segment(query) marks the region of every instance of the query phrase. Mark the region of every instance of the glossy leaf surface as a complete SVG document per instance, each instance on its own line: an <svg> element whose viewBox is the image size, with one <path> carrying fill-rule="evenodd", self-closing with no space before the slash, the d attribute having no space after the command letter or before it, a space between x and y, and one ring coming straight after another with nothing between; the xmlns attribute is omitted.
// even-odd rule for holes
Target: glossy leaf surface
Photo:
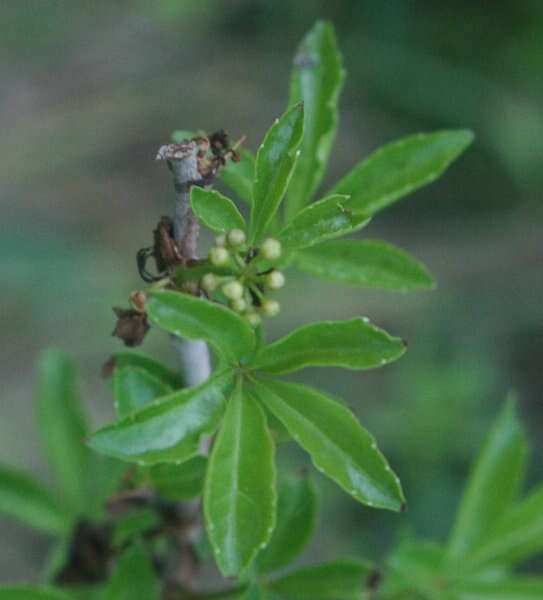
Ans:
<svg viewBox="0 0 543 600"><path fill-rule="evenodd" d="M24 473L11 468L0 466L0 515L13 518L45 532L55 534L61 534L66 531L69 526L69 518L49 492L43 485Z"/></svg>
<svg viewBox="0 0 543 600"><path fill-rule="evenodd" d="M364 583L373 571L372 565L361 561L336 561L318 565L301 568L269 583L269 588L286 600L361 600L365 597L364 590Z"/></svg>
<svg viewBox="0 0 543 600"><path fill-rule="evenodd" d="M146 309L152 322L159 327L177 335L191 339L203 339L215 347L224 357L234 362L241 360L248 360L254 350L255 342L255 336L253 330L246 320L226 307L212 302L183 293L168 291L152 291L146 305Z"/></svg>
<svg viewBox="0 0 543 600"><path fill-rule="evenodd" d="M371 215L419 188L430 183L440 176L446 169L472 142L473 134L467 130L446 130L433 133L413 135L381 147L366 160L359 164L334 187L333 193L351 195L346 207L354 211L361 212Z"/></svg>
<svg viewBox="0 0 543 600"><path fill-rule="evenodd" d="M511 506L518 494L524 474L528 448L526 437L512 401L508 401L501 412L483 448L468 482L460 507L449 545L449 556L455 560L464 557L474 549L485 535L496 527L496 523Z"/></svg>
<svg viewBox="0 0 543 600"><path fill-rule="evenodd" d="M118 417L122 418L142 408L156 399L167 394L172 392L172 388L164 383L159 379L150 374L147 370L139 367L124 367L115 369L113 379L113 388L114 392L115 406Z"/></svg>
<svg viewBox="0 0 543 600"><path fill-rule="evenodd" d="M429 289L434 287L434 280L424 265L399 248L381 241L343 240L334 240L297 252L295 256L295 263L299 269L312 275L336 282L355 286L370 287L395 290Z"/></svg>
<svg viewBox="0 0 543 600"><path fill-rule="evenodd" d="M381 366L399 358L405 352L405 343L399 338L391 336L384 331L360 318L356 318L348 321L325 321L304 326L262 349L256 356L253 368L276 374L292 372L308 366L338 366L353 369L367 369Z"/></svg>
<svg viewBox="0 0 543 600"><path fill-rule="evenodd" d="M280 233L278 237L285 248L290 249L306 248L327 240L359 230L370 221L366 216L359 213L354 213L344 207L345 202L349 196L332 195L308 206L296 215Z"/></svg>
<svg viewBox="0 0 543 600"><path fill-rule="evenodd" d="M212 190L207 190L196 186L191 187L191 203L193 211L201 222L207 227L216 232L222 233L232 229L238 229L245 230L245 222L243 217L235 205L230 199L216 191Z"/></svg>
<svg viewBox="0 0 543 600"><path fill-rule="evenodd" d="M302 105L298 104L291 108L279 119L272 126L267 133L257 153L255 168L255 175L249 231L249 241L253 244L259 242L274 217L286 191L289 181L296 163L296 151L302 139L304 111Z"/></svg>
<svg viewBox="0 0 543 600"><path fill-rule="evenodd" d="M135 367L143 369L153 376L172 388L176 389L183 386L183 382L180 374L161 363L151 358L144 354L135 352L119 352L112 355L109 367L114 371L118 368L129 367Z"/></svg>
<svg viewBox="0 0 543 600"><path fill-rule="evenodd" d="M98 430L90 439L89 444L96 451L127 461L133 461L143 464L154 464L160 462L182 462L191 458L197 453L200 438L205 434L210 434L215 430L223 413L225 400L224 391L228 385L230 376L223 373L216 376L199 386L176 391L115 423Z"/></svg>
<svg viewBox="0 0 543 600"><path fill-rule="evenodd" d="M304 549L310 540L315 528L317 516L317 498L315 489L311 479L308 475L298 478L289 478L282 481L279 488L276 526L268 545L258 556L256 562L256 568L259 573L270 573L291 563Z"/></svg>
<svg viewBox="0 0 543 600"><path fill-rule="evenodd" d="M229 401L223 423L212 450L207 472L204 499L204 509L206 529L214 551L216 561L224 576L238 575L249 565L257 553L269 540L275 524L276 499L275 482L274 443L268 429L263 411L257 402L248 396L239 384Z"/></svg>
<svg viewBox="0 0 543 600"><path fill-rule="evenodd" d="M338 101L345 75L341 55L338 49L332 24L319 21L303 39L294 60L289 101L290 105L303 101L305 113L304 122L304 138L300 147L301 153L289 189L286 207L287 220L293 216L308 203L322 179L336 133L338 118Z"/></svg>
<svg viewBox="0 0 543 600"><path fill-rule="evenodd" d="M374 439L358 422L352 413L342 405L320 392L309 387L278 381L263 381L256 385L258 396L266 405L284 424L295 441L309 453L316 467L333 480L358 501L366 505L398 511L404 507L404 498L399 481L378 449Z"/></svg>

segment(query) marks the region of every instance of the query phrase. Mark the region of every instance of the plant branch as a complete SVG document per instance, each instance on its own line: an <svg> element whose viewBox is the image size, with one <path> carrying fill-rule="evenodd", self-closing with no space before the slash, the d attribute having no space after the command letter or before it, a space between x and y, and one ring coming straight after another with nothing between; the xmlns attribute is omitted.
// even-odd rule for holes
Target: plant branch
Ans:
<svg viewBox="0 0 543 600"><path fill-rule="evenodd" d="M166 160L173 175L176 196L174 218L174 237L182 256L186 261L197 258L196 254L199 225L190 205L190 189L192 185L202 183L203 177L198 170L198 159L199 145L194 141L188 141L182 144L172 144L160 147L157 156L157 160ZM180 360L182 373L187 386L197 385L204 382L209 376L211 371L209 351L206 343L200 340L185 340L173 335L173 345Z"/></svg>

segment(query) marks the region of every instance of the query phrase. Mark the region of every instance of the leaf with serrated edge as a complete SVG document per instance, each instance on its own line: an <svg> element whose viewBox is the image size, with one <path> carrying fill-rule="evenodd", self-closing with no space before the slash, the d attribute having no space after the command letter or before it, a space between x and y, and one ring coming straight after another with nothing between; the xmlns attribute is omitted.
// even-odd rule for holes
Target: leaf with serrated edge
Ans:
<svg viewBox="0 0 543 600"><path fill-rule="evenodd" d="M255 564L257 572L263 574L270 573L290 564L304 549L310 540L316 526L317 508L317 497L315 488L309 474L296 478L292 477L286 478L282 481L279 487L277 515L277 523L267 548L258 555Z"/></svg>
<svg viewBox="0 0 543 600"><path fill-rule="evenodd" d="M524 475L528 449L527 439L517 415L513 401L511 400L506 403L489 435L468 482L451 536L449 544L449 557L453 559L462 559L473 550L487 533L492 533L496 528L496 523L512 504L518 494Z"/></svg>
<svg viewBox="0 0 543 600"><path fill-rule="evenodd" d="M372 215L419 188L430 183L440 176L446 169L473 141L473 133L467 130L446 130L433 133L413 135L383 146L358 165L333 188L333 193L344 194L351 196L346 206L352 210Z"/></svg>
<svg viewBox="0 0 543 600"><path fill-rule="evenodd" d="M322 179L335 137L338 120L338 102L345 75L340 52L337 48L333 25L319 20L302 41L295 57L291 81L289 105L303 100L305 109L304 128L304 138L300 147L301 153L289 187L286 208L287 222L304 206L308 203Z"/></svg>
<svg viewBox="0 0 543 600"><path fill-rule="evenodd" d="M216 561L224 576L238 575L249 566L258 551L268 543L275 525L276 500L275 481L274 444L262 409L256 401L247 395L239 383L230 399L220 431L214 444L208 466L204 495L204 512L207 532L213 548Z"/></svg>
<svg viewBox="0 0 543 600"><path fill-rule="evenodd" d="M197 453L200 439L203 435L212 433L216 429L223 414L225 401L225 390L231 383L230 372L222 372L201 385L177 391L152 403L118 422L99 429L90 439L89 444L94 450L126 461L136 462L140 464L154 464L162 462L180 463L192 457Z"/></svg>
<svg viewBox="0 0 543 600"><path fill-rule="evenodd" d="M245 222L243 217L233 202L225 196L214 190L207 190L193 185L191 192L191 205L194 212L200 221L207 227L218 233L223 233L232 229L238 229L245 230Z"/></svg>
<svg viewBox="0 0 543 600"><path fill-rule="evenodd" d="M253 189L253 201L251 209L249 232L249 243L254 244L259 242L274 217L286 191L288 184L296 163L296 151L301 141L303 134L303 106L298 104L287 111L281 118L277 120L268 131L257 153Z"/></svg>
<svg viewBox="0 0 543 600"><path fill-rule="evenodd" d="M349 410L324 394L309 387L280 381L262 380L255 384L259 398L276 417L281 420L295 441L309 453L316 467L333 480L358 501L369 506L397 511L402 510L405 502L399 480L378 449L374 439L359 423Z"/></svg>
<svg viewBox="0 0 543 600"><path fill-rule="evenodd" d="M344 207L345 202L349 196L332 195L310 205L297 214L278 235L278 237L285 249L297 249L309 247L333 238L357 231L369 223L370 219L366 216L359 213L354 213Z"/></svg>
<svg viewBox="0 0 543 600"><path fill-rule="evenodd" d="M0 466L0 514L17 520L48 533L57 534L65 533L70 524L70 518L45 487L27 474L9 467Z"/></svg>
<svg viewBox="0 0 543 600"><path fill-rule="evenodd" d="M296 252L294 262L299 269L312 275L335 282L349 285L403 291L419 289L433 289L434 280L424 265L399 248L381 241L357 240L333 240Z"/></svg>
<svg viewBox="0 0 543 600"><path fill-rule="evenodd" d="M151 321L159 327L176 335L190 339L202 339L210 343L225 357L234 363L249 359L254 349L256 343L254 331L246 320L226 307L205 299L195 297L185 293L161 290L154 290L149 293L149 298L146 303L146 310Z"/></svg>
<svg viewBox="0 0 543 600"><path fill-rule="evenodd" d="M115 407L118 417L122 418L133 412L142 408L159 397L164 396L172 392L172 388L140 367L124 367L115 369L113 377L113 386Z"/></svg>
<svg viewBox="0 0 543 600"><path fill-rule="evenodd" d="M255 358L252 368L276 374L292 372L310 366L338 366L351 369L368 369L381 366L399 358L405 351L405 343L399 338L391 336L383 330L359 317L348 321L325 321L307 325L295 330L286 336L262 348Z"/></svg>

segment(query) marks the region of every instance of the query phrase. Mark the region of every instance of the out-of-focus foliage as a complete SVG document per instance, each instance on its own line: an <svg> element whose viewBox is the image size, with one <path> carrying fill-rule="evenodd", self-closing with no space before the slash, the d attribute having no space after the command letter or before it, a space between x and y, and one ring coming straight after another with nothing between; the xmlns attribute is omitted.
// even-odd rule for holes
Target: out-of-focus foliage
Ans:
<svg viewBox="0 0 543 600"><path fill-rule="evenodd" d="M343 396L379 437L396 470L401 473L410 503L410 521L429 538L446 532L469 460L505 389L516 386L532 440L541 448L540 369L543 352L540 317L543 286L540 276L542 224L539 194L542 170L541 132L543 8L537 0L504 1L488 7L471 2L392 1L387 3L266 0L63 3L34 1L3 3L0 24L2 157L0 171L3 233L0 237L3 415L0 425L1 461L44 471L35 436L18 435L30 426L33 410L29 407L32 361L39 348L52 342L68 348L78 359L95 421L104 421L113 415L98 375L111 325L110 307L136 286L132 254L150 241L149 207L158 215L170 212L168 181L152 162L157 148L175 127L228 128L233 136L262 131L281 108L286 92L287 64L301 36L315 18L329 18L335 23L349 77L342 104L343 117L331 163L332 175L342 175L357 157L411 131L466 126L476 131L479 143L441 186L439 197L421 190L416 202L399 206L375 225L382 238L396 238L430 266L440 282L437 292L401 302L385 293L367 292L361 304L358 290L345 290L339 297L333 284L293 280L281 298L292 306L292 317L281 317L277 329L281 334L298 319L341 318L357 309L376 316L411 342L409 354L383 378L376 372L361 381L355 374L338 378L311 371L312 380ZM323 536L313 547L313 555L330 559L343 548L384 551L404 525L357 508L325 486ZM47 549L20 529L3 524L0 578L27 579ZM528 477L542 474L540 463L534 462ZM246 145L255 151L258 135L250 135ZM149 343L167 356L167 350L152 338ZM339 523L341 540L329 534Z"/></svg>

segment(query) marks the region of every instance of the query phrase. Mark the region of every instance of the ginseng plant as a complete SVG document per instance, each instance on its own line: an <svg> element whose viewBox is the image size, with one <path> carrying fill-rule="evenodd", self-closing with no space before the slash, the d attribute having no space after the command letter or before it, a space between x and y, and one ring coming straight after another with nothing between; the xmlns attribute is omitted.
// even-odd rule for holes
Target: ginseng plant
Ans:
<svg viewBox="0 0 543 600"><path fill-rule="evenodd" d="M326 193L319 192L336 132L344 71L331 24L318 22L301 43L294 63L287 109L272 125L254 157L240 142L232 145L224 131L213 134L175 132L173 142L159 149L157 158L166 163L173 178L176 205L172 217L162 217L154 231L154 244L138 253L138 270L149 286L131 294L129 308L115 309L118 319L114 333L129 347L141 344L150 325L164 331L171 338L180 365L178 373L142 354L121 351L108 362L118 420L96 431L87 441L91 449L128 465L108 505L107 528L100 531L112 549L105 554L118 566L106 592L108 598L158 598L159 580L166 598L220 597L349 598L359 598L364 579L370 588L377 578L362 561L339 561L312 568L298 587L311 592L289 591L288 579L270 579L267 574L288 564L305 548L314 520L314 492L308 475L279 484L275 458L283 441L292 441L306 451L316 468L358 502L371 508L404 511L406 504L400 481L370 435L346 406L321 390L282 377L308 367L379 368L400 358L407 344L362 317L308 323L271 342L266 341L265 322L280 312L279 292L298 271L342 285L405 291L432 288L434 280L422 264L389 243L355 237L381 211L408 194L436 179L470 145L473 135L467 130L449 130L411 136L383 147L355 166ZM198 587L198 557L205 553L204 536L222 576L237 578L227 584L228 591L209 593ZM197 256L200 226L210 228L217 237L206 258ZM239 203L211 188L221 178Z"/></svg>

